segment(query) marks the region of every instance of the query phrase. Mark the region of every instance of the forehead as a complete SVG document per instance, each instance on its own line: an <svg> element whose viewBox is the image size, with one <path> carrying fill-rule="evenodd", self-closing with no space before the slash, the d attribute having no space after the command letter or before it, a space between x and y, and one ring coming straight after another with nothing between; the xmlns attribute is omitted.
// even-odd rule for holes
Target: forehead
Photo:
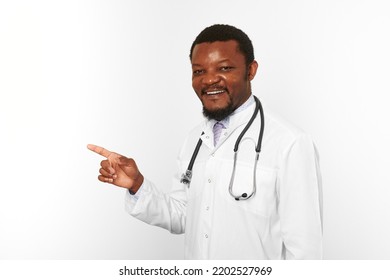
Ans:
<svg viewBox="0 0 390 280"><path fill-rule="evenodd" d="M245 58L243 54L239 51L239 47L237 42L233 40L228 41L218 41L210 43L206 42L195 45L192 56L192 64L200 64L208 62L216 62L224 60L231 60L239 62L245 62Z"/></svg>

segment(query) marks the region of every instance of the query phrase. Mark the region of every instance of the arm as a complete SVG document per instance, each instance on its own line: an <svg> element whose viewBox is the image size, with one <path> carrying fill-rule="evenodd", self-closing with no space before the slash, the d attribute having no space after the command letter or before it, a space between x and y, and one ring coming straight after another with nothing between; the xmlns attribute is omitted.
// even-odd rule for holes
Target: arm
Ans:
<svg viewBox="0 0 390 280"><path fill-rule="evenodd" d="M281 154L281 164L278 177L279 203L279 210L281 221L281 228L284 245L286 259L322 259L322 194L321 177L319 167L318 153L311 139L306 135L301 135Z"/></svg>
<svg viewBox="0 0 390 280"><path fill-rule="evenodd" d="M174 178L174 186L173 191L168 194L162 193L153 183L146 179L144 181L138 199L135 200L133 196L128 192L126 192L125 207L127 212L134 217L151 225L158 226L166 229L173 233L177 234L184 233L186 217L186 207L187 195L185 187Z"/></svg>

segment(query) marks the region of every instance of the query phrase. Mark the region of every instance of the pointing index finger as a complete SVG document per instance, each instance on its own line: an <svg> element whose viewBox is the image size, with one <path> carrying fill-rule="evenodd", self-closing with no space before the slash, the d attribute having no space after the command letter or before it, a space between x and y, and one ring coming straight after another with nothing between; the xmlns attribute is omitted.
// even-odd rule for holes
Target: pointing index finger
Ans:
<svg viewBox="0 0 390 280"><path fill-rule="evenodd" d="M88 143L87 148L90 150L98 154L103 156L104 157L108 158L112 153L112 152L102 147L96 145L90 144L89 145Z"/></svg>

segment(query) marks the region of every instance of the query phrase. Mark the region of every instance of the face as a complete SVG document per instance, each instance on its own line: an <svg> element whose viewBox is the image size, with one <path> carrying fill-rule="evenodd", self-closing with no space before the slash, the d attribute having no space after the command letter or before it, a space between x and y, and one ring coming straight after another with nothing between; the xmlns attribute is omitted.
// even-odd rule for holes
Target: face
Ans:
<svg viewBox="0 0 390 280"><path fill-rule="evenodd" d="M191 61L192 65L192 86L201 101L203 105L203 110L206 117L221 120L230 114L247 100L251 94L250 81L254 78L258 66L256 61L252 62L249 66L246 66L244 55L239 51L237 42L233 40L224 42L218 41L211 43L204 43L198 44L194 47Z"/></svg>

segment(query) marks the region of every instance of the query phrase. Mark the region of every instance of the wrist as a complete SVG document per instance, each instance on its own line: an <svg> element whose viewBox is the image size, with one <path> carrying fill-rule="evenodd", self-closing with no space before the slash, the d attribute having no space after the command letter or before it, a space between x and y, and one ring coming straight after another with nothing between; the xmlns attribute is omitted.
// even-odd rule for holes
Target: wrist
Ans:
<svg viewBox="0 0 390 280"><path fill-rule="evenodd" d="M135 194L139 189L143 183L144 179L143 175L140 172L138 177L137 175L137 177L134 181L134 182L133 186L129 188L130 193Z"/></svg>

